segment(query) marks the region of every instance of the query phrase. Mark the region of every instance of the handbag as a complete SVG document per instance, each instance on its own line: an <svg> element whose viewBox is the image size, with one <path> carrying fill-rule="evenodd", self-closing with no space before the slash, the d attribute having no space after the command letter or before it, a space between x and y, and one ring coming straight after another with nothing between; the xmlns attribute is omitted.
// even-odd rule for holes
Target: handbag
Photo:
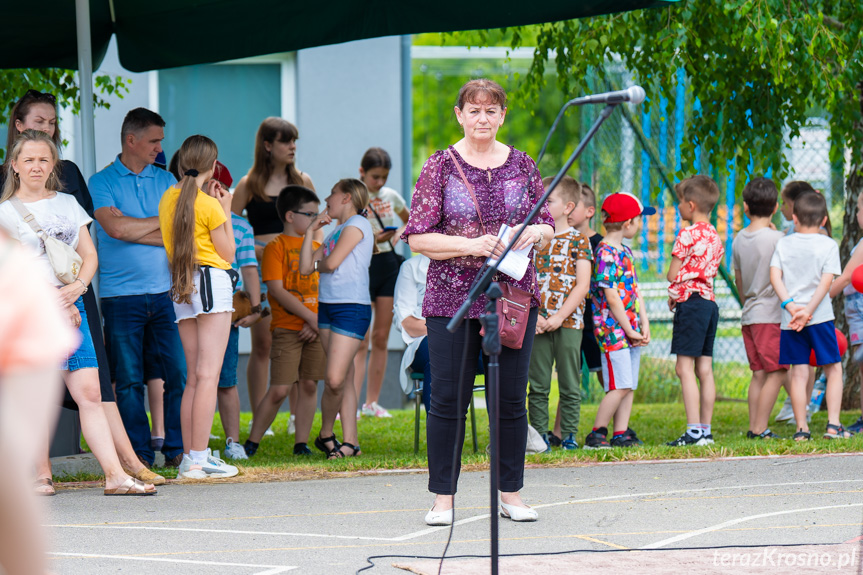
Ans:
<svg viewBox="0 0 863 575"><path fill-rule="evenodd" d="M9 200L24 220L42 241L44 246L47 257L56 277L64 284L68 285L77 280L84 260L71 246L56 238L45 233L32 214L17 197L13 197Z"/></svg>
<svg viewBox="0 0 863 575"><path fill-rule="evenodd" d="M533 294L503 281L498 283L503 295L497 300L496 307L499 318L499 334L502 345L512 349L521 349L522 347L530 312L530 306ZM472 186L468 181L461 167L449 148L448 152L472 198L479 218L483 233L487 234L476 197Z"/></svg>

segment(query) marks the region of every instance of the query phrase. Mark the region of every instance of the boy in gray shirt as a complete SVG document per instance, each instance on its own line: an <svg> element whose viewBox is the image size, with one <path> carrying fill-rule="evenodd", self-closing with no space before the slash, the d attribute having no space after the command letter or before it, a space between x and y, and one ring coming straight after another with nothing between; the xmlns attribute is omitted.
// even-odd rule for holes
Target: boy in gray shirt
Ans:
<svg viewBox="0 0 863 575"><path fill-rule="evenodd" d="M843 382L841 360L835 328L833 322L834 316L828 291L834 279L841 271L838 246L832 238L819 234L827 218L827 206L823 196L815 192L806 192L794 202L793 217L796 232L778 240L770 265L771 283L781 303L782 312L779 363L791 365L790 395L798 430L793 437L796 441L810 440L810 435L806 418L806 384L808 379L810 354L814 352L816 364L822 367L827 380L826 398L828 415L828 424L823 437L831 439L846 438L853 435L844 429L839 420Z"/></svg>
<svg viewBox="0 0 863 575"><path fill-rule="evenodd" d="M776 401L779 390L787 380L787 366L779 363L779 348L781 311L778 300L770 281L769 265L777 243L785 234L772 228L769 224L778 207L778 191L775 184L770 178L758 177L746 184L742 193L745 213L750 219L750 224L736 235L733 242L733 264L736 284L743 306L741 319L743 339L752 375L748 394L749 412L749 427L747 437L753 439L771 439L780 438L768 428L769 415Z"/></svg>

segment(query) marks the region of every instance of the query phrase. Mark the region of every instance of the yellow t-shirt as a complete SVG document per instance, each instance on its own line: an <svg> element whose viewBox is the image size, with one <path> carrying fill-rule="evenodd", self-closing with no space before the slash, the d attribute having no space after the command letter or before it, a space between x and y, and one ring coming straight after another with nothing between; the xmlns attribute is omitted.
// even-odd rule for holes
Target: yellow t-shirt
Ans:
<svg viewBox="0 0 863 575"><path fill-rule="evenodd" d="M216 229L228 220L219 201L208 195L199 189L194 203L195 221L194 239L196 248L196 264L202 266L209 266L226 270L231 269L231 264L219 256L212 241L210 232ZM162 237L169 261L172 259L173 243L173 220L178 199L181 189L172 185L163 195L159 204L159 220Z"/></svg>
<svg viewBox="0 0 863 575"><path fill-rule="evenodd" d="M304 238L297 238L281 234L268 243L264 250L262 266L262 278L263 282L278 280L282 280L284 288L293 295L309 309L316 314L318 309L318 288L319 275L317 271L309 275L303 275L298 272L300 251ZM280 328L297 331L301 329L305 322L299 317L290 313L279 304L273 297L269 297L272 312L271 329ZM319 248L320 242L313 242L313 250Z"/></svg>

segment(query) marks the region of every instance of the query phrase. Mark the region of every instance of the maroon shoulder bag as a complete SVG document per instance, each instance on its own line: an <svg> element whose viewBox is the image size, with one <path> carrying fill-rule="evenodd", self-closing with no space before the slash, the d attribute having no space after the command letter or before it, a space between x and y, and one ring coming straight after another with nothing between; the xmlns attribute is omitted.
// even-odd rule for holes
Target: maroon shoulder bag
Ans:
<svg viewBox="0 0 863 575"><path fill-rule="evenodd" d="M530 312L530 306L533 294L504 282L498 282L503 295L498 299L496 307L499 318L499 333L502 345L512 349L521 349L522 347ZM488 233L484 225L477 200L472 186L468 181L460 165L449 148L448 152L472 198L484 234Z"/></svg>

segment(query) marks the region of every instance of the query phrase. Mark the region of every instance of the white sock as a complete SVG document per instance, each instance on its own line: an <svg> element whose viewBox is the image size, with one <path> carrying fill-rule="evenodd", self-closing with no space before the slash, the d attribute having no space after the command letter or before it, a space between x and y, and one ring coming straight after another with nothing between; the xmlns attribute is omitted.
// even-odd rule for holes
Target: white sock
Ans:
<svg viewBox="0 0 863 575"><path fill-rule="evenodd" d="M702 424L701 427L703 435L707 435L711 434L711 424Z"/></svg>
<svg viewBox="0 0 863 575"><path fill-rule="evenodd" d="M696 438L700 438L703 434L700 424L697 423L693 424L687 424L687 432L691 437Z"/></svg>
<svg viewBox="0 0 863 575"><path fill-rule="evenodd" d="M194 464L201 465L205 464L207 461L208 451L200 451L190 450L189 454Z"/></svg>

